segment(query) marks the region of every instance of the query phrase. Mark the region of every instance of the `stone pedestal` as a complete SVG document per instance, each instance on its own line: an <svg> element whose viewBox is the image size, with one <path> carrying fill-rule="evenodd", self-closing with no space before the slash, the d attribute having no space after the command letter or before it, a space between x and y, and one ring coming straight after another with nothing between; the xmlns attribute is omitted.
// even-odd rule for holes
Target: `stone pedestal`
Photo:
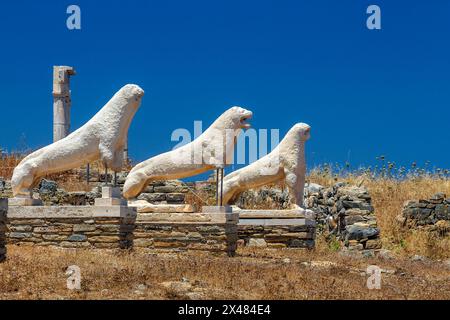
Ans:
<svg viewBox="0 0 450 320"><path fill-rule="evenodd" d="M7 235L9 243L14 244L33 246L50 246L68 248L90 248L113 249L117 248L124 249L131 248L133 244L133 232L135 227L136 215L136 209L120 206L109 206L105 207L87 206L35 206L31 207L19 206L9 207L8 217L9 231Z"/></svg>
<svg viewBox="0 0 450 320"><path fill-rule="evenodd" d="M29 197L15 197L9 199L8 204L10 206L39 206L43 205L43 204L42 200Z"/></svg>
<svg viewBox="0 0 450 320"><path fill-rule="evenodd" d="M229 256L234 256L237 248L237 241L238 237L237 232L238 215L231 213L213 213L142 213L137 216L136 227L134 234L134 247L139 247L158 250L199 250L225 253Z"/></svg>
<svg viewBox="0 0 450 320"><path fill-rule="evenodd" d="M121 197L121 192L119 187L115 187L105 186L107 187L102 187L102 198L99 198L95 199L95 206L127 206L127 204L126 200Z"/></svg>
<svg viewBox="0 0 450 320"><path fill-rule="evenodd" d="M6 199L0 199L0 263L4 261L6 258L6 234L7 228L6 224L8 205L8 200Z"/></svg>

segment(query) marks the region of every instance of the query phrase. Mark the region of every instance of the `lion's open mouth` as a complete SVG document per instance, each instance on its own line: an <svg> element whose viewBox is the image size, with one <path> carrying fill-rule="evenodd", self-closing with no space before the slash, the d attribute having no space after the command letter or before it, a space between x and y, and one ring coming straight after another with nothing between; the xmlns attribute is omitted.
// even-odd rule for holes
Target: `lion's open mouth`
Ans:
<svg viewBox="0 0 450 320"><path fill-rule="evenodd" d="M246 129L251 127L251 124L246 121L252 118L252 113L250 112L248 113L247 113L240 118L240 122L241 128L245 128Z"/></svg>

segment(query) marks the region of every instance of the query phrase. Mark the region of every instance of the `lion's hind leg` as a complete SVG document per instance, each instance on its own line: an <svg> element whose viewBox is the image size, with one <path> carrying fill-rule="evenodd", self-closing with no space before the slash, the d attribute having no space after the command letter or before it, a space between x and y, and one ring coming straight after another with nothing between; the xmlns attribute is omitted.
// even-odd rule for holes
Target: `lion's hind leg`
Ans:
<svg viewBox="0 0 450 320"><path fill-rule="evenodd" d="M125 182L123 189L123 195L126 199L130 200L136 198L144 189L148 184L150 180L146 174L138 171L139 172L130 172Z"/></svg>
<svg viewBox="0 0 450 320"><path fill-rule="evenodd" d="M303 202L304 194L303 196L304 183L304 179L301 179L298 175L293 172L286 170L285 171L285 181L288 188L289 193L291 200L292 208L295 209L299 209L303 207Z"/></svg>

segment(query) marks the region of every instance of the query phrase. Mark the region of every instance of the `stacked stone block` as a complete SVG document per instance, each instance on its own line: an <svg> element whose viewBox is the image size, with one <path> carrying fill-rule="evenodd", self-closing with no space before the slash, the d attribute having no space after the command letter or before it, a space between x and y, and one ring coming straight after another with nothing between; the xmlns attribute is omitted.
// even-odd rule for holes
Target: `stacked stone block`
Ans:
<svg viewBox="0 0 450 320"><path fill-rule="evenodd" d="M338 239L344 242L345 246L350 249L363 250L381 249L381 242L379 236L379 230L374 212L374 208L371 203L371 196L364 187L350 186L344 183L338 183L333 186L328 188L313 184L309 185L305 188L305 206L315 212L318 225L318 231L327 233L328 236L334 235Z"/></svg>
<svg viewBox="0 0 450 320"><path fill-rule="evenodd" d="M7 224L6 226L7 216L8 204L7 199L0 199L0 263L3 262L6 258L6 238Z"/></svg>
<svg viewBox="0 0 450 320"><path fill-rule="evenodd" d="M234 256L237 248L237 229L238 215L229 213L225 214L217 213L194 213L190 214L172 213L161 214L153 213L139 215L134 234L134 247L165 250L201 250L215 252L225 252L230 256Z"/></svg>
<svg viewBox="0 0 450 320"><path fill-rule="evenodd" d="M9 243L20 245L54 246L68 248L98 248L102 249L129 248L133 247L138 248L180 250L201 250L215 252L224 252L231 256L235 255L237 244L237 229L238 215L229 213L194 213L190 214L178 213L156 213L140 214L138 218L135 208L116 206L105 207L99 206L84 207L66 206L42 207L29 207L18 206L10 208L6 236Z"/></svg>
<svg viewBox="0 0 450 320"><path fill-rule="evenodd" d="M421 228L430 231L438 231L441 235L446 236L450 230L450 198L447 198L444 193L437 193L429 199L415 200L411 200L406 202L403 207L402 214L398 219L400 221L404 224L414 228Z"/></svg>
<svg viewBox="0 0 450 320"><path fill-rule="evenodd" d="M308 217L301 213L292 213L291 210L243 210L239 212L240 216L238 228L239 239L243 241L244 245L249 246L276 248L305 248L310 249L314 248L315 242L315 230L316 224L314 218Z"/></svg>
<svg viewBox="0 0 450 320"><path fill-rule="evenodd" d="M8 231L7 236L9 243L23 245L57 246L68 248L106 248L110 249L119 248L130 248L132 244L134 225L136 214L129 210L126 214L114 213L95 214L96 208L88 207L82 208L78 207L54 207L50 208L40 207L11 207L8 222Z"/></svg>

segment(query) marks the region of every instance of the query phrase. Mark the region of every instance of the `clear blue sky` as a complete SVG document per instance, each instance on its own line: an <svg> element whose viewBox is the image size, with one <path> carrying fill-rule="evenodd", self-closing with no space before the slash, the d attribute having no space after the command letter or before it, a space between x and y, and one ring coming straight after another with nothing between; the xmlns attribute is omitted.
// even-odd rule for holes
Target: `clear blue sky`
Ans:
<svg viewBox="0 0 450 320"><path fill-rule="evenodd" d="M78 128L93 116L121 86L127 83L138 83L147 93L130 129L130 155L135 160L142 160L172 148L177 143L170 141L171 132L177 128L193 129L193 120L202 120L206 126L226 109L236 104L254 111L253 128L279 128L282 136L295 122L306 122L312 126L312 137L307 146L307 154L310 166L321 163L350 161L353 166L374 164L376 157L383 154L390 160L406 165L416 160L421 165L427 160L439 167L450 167L450 1L311 0L307 1L194 0L188 1L75 1L3 1L0 6L0 85L1 123L0 146L9 150L27 146L34 149L50 143L52 139L52 65L72 65L78 73L72 80L72 129ZM66 28L66 7L71 4L80 5L82 13L82 31L71 31ZM367 30L366 25L366 9L371 3L381 6L382 30Z"/></svg>

